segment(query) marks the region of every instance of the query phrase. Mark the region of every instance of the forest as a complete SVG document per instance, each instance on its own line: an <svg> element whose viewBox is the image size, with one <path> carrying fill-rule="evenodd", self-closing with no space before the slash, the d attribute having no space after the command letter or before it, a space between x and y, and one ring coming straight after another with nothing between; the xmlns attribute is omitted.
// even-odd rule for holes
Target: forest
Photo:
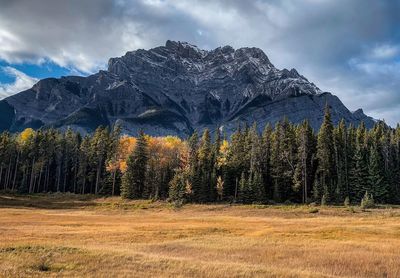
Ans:
<svg viewBox="0 0 400 278"><path fill-rule="evenodd" d="M119 126L112 129L99 127L93 134L83 136L69 129L63 132L55 129L42 129L35 131L29 128L15 135L4 131L0 136L0 190L23 193L69 192L79 194L119 195L127 199L160 199L183 204L188 202L201 203L219 202L256 203L311 203L328 204L359 203L366 195L377 203L400 204L400 127L390 128L383 122L377 122L370 131L361 123L358 127L346 125L344 121L335 126L331 120L330 112L327 105L323 122L319 131L315 133L306 120L298 125L293 125L286 119L282 119L273 127L268 124L260 135L256 125L240 127L228 138L218 130L212 131L205 129L201 135L195 132L185 140L173 136L153 137L141 133L137 138L122 135Z"/></svg>

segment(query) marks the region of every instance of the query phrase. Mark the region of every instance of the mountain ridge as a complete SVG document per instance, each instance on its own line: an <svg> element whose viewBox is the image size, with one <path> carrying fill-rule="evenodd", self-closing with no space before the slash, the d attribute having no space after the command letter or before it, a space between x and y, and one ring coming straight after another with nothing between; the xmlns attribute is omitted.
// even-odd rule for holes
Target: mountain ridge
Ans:
<svg viewBox="0 0 400 278"><path fill-rule="evenodd" d="M368 128L373 126L374 120L358 110L353 113L349 111L337 97L328 92L324 92L294 69L277 69L261 49L252 47L246 47L235 49L229 46L219 47L213 50L203 50L188 43L168 40L164 46L159 46L148 50L140 49L128 52L121 57L109 58L108 69L86 77L72 76L42 79L31 88L0 101L0 113L5 116L0 119L0 130L20 131L25 128L55 127L62 129L69 127L82 132L92 132L97 126L120 124L124 133L135 135L140 129L152 135L170 135L187 136L195 130L220 128L230 134L239 124L256 122L260 129L267 123L273 124L285 117L296 124L307 118L314 129L318 129L322 121L324 108L327 103L331 108L333 122L337 123L342 118L349 124L357 125L363 120Z"/></svg>

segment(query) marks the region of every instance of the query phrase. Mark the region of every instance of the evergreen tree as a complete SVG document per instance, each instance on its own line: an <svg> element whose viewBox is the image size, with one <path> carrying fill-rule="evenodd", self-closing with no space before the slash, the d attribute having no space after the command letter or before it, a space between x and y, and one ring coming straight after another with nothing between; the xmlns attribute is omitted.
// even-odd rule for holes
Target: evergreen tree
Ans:
<svg viewBox="0 0 400 278"><path fill-rule="evenodd" d="M214 141L212 145L211 156L211 171L210 190L210 194L209 198L212 202L213 201L217 200L218 196L219 196L217 190L217 177L221 176L222 172L221 170L222 170L218 163L218 160L221 155L220 153L221 149L222 142L221 135L219 128L218 127L215 131L215 136Z"/></svg>
<svg viewBox="0 0 400 278"><path fill-rule="evenodd" d="M303 203L307 203L312 188L312 184L314 173L314 163L315 141L313 131L307 120L305 120L299 127L296 134L298 147L297 154L297 160L293 177L293 188L295 192L301 192L301 200Z"/></svg>
<svg viewBox="0 0 400 278"><path fill-rule="evenodd" d="M266 200L271 199L273 195L272 178L271 154L272 136L273 131L272 127L268 124L267 124L264 129L262 134L261 143L261 151L260 149L261 157L261 170L262 178L264 185L264 189Z"/></svg>
<svg viewBox="0 0 400 278"><path fill-rule="evenodd" d="M188 141L189 151L189 172L190 182L192 186L193 196L192 196L194 201L199 201L199 198L202 187L201 175L199 167L199 140L197 131L195 131L189 139Z"/></svg>
<svg viewBox="0 0 400 278"><path fill-rule="evenodd" d="M120 148L120 144L121 128L119 125L115 125L112 132L110 135L109 149L107 157L107 164L112 166L111 176L108 177L108 186L111 180L111 195L114 196L119 190L118 185L118 181L121 177L120 176L121 172L117 166L119 157L118 157L120 152L121 152Z"/></svg>
<svg viewBox="0 0 400 278"><path fill-rule="evenodd" d="M88 169L90 165L90 138L87 136L85 136L82 141L79 152L79 162L78 177L78 181L80 185L80 191L83 195L84 194L88 192L87 188L88 180Z"/></svg>
<svg viewBox="0 0 400 278"><path fill-rule="evenodd" d="M265 190L261 172L255 171L253 172L251 172L251 195L252 193L251 200L252 202L256 202L261 203L265 202L266 198L265 197Z"/></svg>
<svg viewBox="0 0 400 278"><path fill-rule="evenodd" d="M237 198L239 187L239 181L241 178L241 173L247 171L244 158L245 156L245 135L239 126L237 130L232 134L231 138L231 142L227 156L227 164L225 170L225 177L224 196L229 196L233 198Z"/></svg>
<svg viewBox="0 0 400 278"><path fill-rule="evenodd" d="M184 171L178 171L170 182L169 185L169 197L170 201L177 202L184 202L185 200L186 191L187 179L185 174Z"/></svg>
<svg viewBox="0 0 400 278"><path fill-rule="evenodd" d="M244 172L242 172L241 177L239 183L239 187L238 198L240 202L245 203L245 204L250 203L251 199L251 178L250 176L247 180Z"/></svg>
<svg viewBox="0 0 400 278"><path fill-rule="evenodd" d="M297 126L291 125L287 119L278 122L274 130L268 124L260 137L256 125L237 129L232 135L229 142L222 139L218 129L215 134L215 141L210 140L210 131L205 130L200 140L196 132L186 142L173 136L161 137L147 137L142 134L137 138L126 136L120 138L118 128L110 132L107 128L99 128L92 134L81 138L79 134L69 129L64 132L55 129L25 130L18 134L0 133L0 189L30 193L59 191L85 194L89 193L119 195L121 185L121 195L126 198L168 198L175 200L205 202L234 198L244 203L263 202L271 198L280 203L288 200L296 202L308 202L312 192L317 201L342 203L359 202L367 192L379 202L400 203L400 126L391 129L383 122L379 122L369 131L362 122L356 129L342 120L337 127L333 127L328 106L321 128L316 137L307 121Z"/></svg>
<svg viewBox="0 0 400 278"><path fill-rule="evenodd" d="M145 181L147 165L148 157L147 148L147 144L146 137L142 131L137 139L136 146L133 152L129 157L127 163L127 169L122 179L121 192L121 196L128 199L143 198L143 193Z"/></svg>
<svg viewBox="0 0 400 278"><path fill-rule="evenodd" d="M319 188L314 188L314 191L318 193L314 195L317 199L321 200L321 199L324 194L327 202L331 202L335 192L337 180L336 176L335 157L335 153L333 135L333 126L329 109L327 104L325 110L324 120L322 124L318 136L317 149L318 169L317 167L316 179L318 179L318 184Z"/></svg>
<svg viewBox="0 0 400 278"><path fill-rule="evenodd" d="M271 162L272 168L272 175L274 187L273 196L274 201L279 202L283 202L294 197L293 190L293 176L295 172L296 155L297 148L296 144L295 131L294 127L289 122L287 118L282 121L277 123L275 130L272 136Z"/></svg>
<svg viewBox="0 0 400 278"><path fill-rule="evenodd" d="M384 174L383 175L384 170L381 165L380 156L376 148L377 147L371 147L370 150L369 162L368 173L368 192L370 192L378 202L385 202L387 197L388 190L388 186L386 182Z"/></svg>
<svg viewBox="0 0 400 278"><path fill-rule="evenodd" d="M360 200L368 189L368 167L367 138L366 129L363 123L357 128L356 137L356 143L354 157L352 161L353 164L350 171L349 184L350 182L351 199Z"/></svg>
<svg viewBox="0 0 400 278"><path fill-rule="evenodd" d="M248 135L249 139L248 141L251 142L250 155L250 169L249 178L250 196L251 202L264 202L266 199L265 186L263 180L262 173L264 166L263 161L265 153L264 155L262 148L262 140L259 136L257 126L254 124L250 130Z"/></svg>
<svg viewBox="0 0 400 278"><path fill-rule="evenodd" d="M347 160L347 136L346 125L343 119L339 124L334 130L334 137L335 161L337 177L337 182L334 199L335 199L336 203L342 203L347 196L349 196L348 187L348 177L346 169L348 161Z"/></svg>
<svg viewBox="0 0 400 278"><path fill-rule="evenodd" d="M387 179L389 183L390 188L390 192L388 200L392 203L400 203L400 125L398 124L396 128L392 131L391 136L391 148L390 152L391 156L391 167L387 175Z"/></svg>
<svg viewBox="0 0 400 278"><path fill-rule="evenodd" d="M215 187L212 182L212 174L214 165L213 162L213 157L211 141L209 130L205 129L203 133L202 137L200 141L198 155L199 171L201 184L199 192L194 192L195 197L197 201L202 202L212 201L212 198L216 196L215 191Z"/></svg>

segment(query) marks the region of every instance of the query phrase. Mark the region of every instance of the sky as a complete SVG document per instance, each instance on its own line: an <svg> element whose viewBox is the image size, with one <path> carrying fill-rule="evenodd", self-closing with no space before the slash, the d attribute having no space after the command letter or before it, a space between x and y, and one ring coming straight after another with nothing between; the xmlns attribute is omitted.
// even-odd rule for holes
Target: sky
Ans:
<svg viewBox="0 0 400 278"><path fill-rule="evenodd" d="M109 57L118 57L129 51L141 48L147 49L165 44L166 39L189 42L205 49L213 49L219 46L230 45L236 48L248 46L261 48L277 68L295 68L324 91L328 91L338 96L351 111L361 108L369 115L393 125L400 121L400 0L248 0L102 0L0 0L0 99L28 88L42 78L69 75L89 75L107 67Z"/></svg>

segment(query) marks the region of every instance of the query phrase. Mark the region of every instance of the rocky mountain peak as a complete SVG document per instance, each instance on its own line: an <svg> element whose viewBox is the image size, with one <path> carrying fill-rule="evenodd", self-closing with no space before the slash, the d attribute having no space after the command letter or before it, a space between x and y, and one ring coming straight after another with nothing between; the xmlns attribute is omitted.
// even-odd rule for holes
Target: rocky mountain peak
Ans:
<svg viewBox="0 0 400 278"><path fill-rule="evenodd" d="M271 65L273 68L273 66L266 54L265 55L264 51L259 48L251 47L244 47L236 50L235 55L237 57L244 57L252 59L256 59L263 63Z"/></svg>
<svg viewBox="0 0 400 278"><path fill-rule="evenodd" d="M69 76L57 79L47 79L39 81L33 88L8 98L0 102L0 129L15 131L28 127L38 128L44 126L63 128L70 127L85 132L93 131L98 125L112 125L118 122L123 126L125 133L135 135L140 128L151 135L161 135L174 134L185 137L194 130L208 128L213 130L221 126L228 134L240 124L256 122L261 130L268 122L273 124L285 117L296 124L307 118L316 130L322 122L324 108L327 102L332 108L332 119L336 122L343 118L348 123L357 124L364 120L369 127L374 121L361 112L351 113L338 98L329 93L323 93L314 83L310 82L295 69L276 69L262 49L251 47L235 49L230 46L219 47L212 50L203 50L187 42L173 41L168 40L164 45L147 50L141 49L128 52L123 56L109 59L108 70L85 77Z"/></svg>
<svg viewBox="0 0 400 278"><path fill-rule="evenodd" d="M179 56L185 58L190 58L199 59L204 57L207 53L207 51L199 49L197 46L186 42L175 41L167 40L165 46L167 49L175 53Z"/></svg>

